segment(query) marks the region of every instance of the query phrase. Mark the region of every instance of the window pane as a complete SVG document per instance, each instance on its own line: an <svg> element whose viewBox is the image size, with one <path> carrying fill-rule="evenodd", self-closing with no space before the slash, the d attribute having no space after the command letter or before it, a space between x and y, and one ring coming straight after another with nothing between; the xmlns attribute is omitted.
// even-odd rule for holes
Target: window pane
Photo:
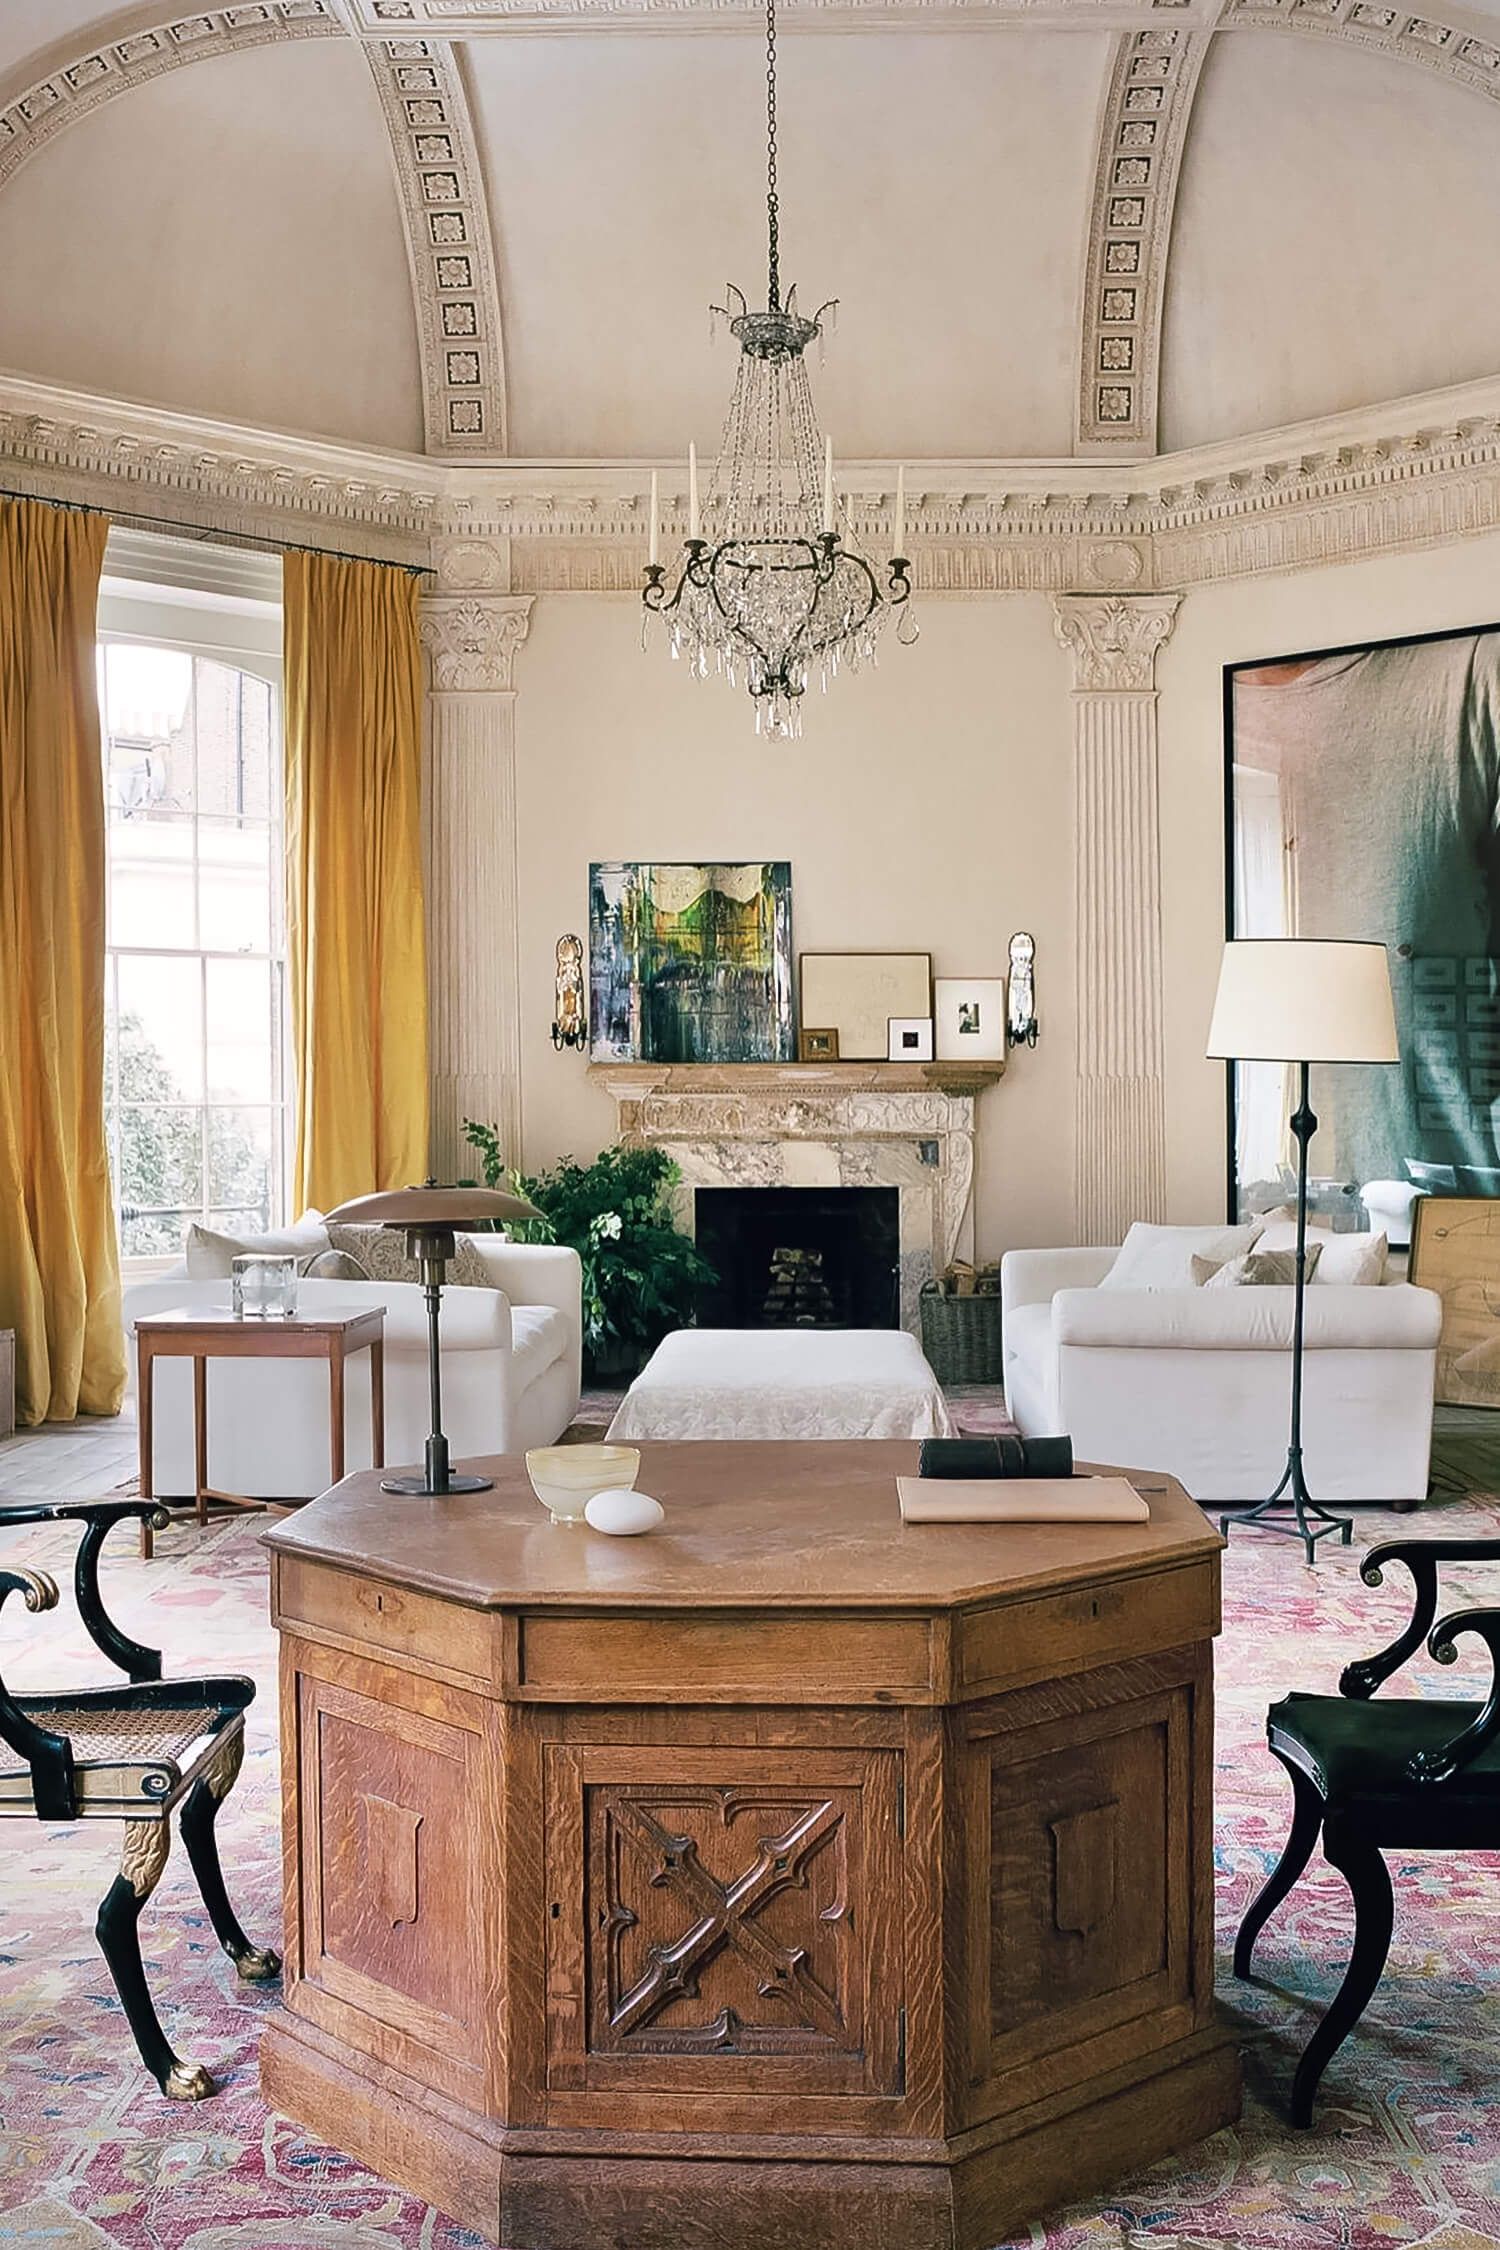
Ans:
<svg viewBox="0 0 1500 2250"><path fill-rule="evenodd" d="M267 960L209 960L204 964L207 982L207 1090L210 1101L223 1103L268 1102L274 1097L272 1046L271 967Z"/></svg>
<svg viewBox="0 0 1500 2250"><path fill-rule="evenodd" d="M118 957L119 1096L123 1103L201 1101L203 1090L201 967L198 959L123 955Z"/></svg>
<svg viewBox="0 0 1500 2250"><path fill-rule="evenodd" d="M271 1224L274 1174L273 1152L276 1113L268 1109L211 1109L208 1120L209 1158L208 1202L228 1230L266 1229Z"/></svg>
<svg viewBox="0 0 1500 2250"><path fill-rule="evenodd" d="M200 819L199 830L200 942L207 951L267 953L271 940L271 857L269 825L219 819Z"/></svg>
<svg viewBox="0 0 1500 2250"><path fill-rule="evenodd" d="M126 1108L120 1109L110 1123L118 1135L119 1171L115 1185L121 1224L121 1249L126 1256L158 1255L180 1249L187 1225L202 1209L201 1110L184 1108Z"/></svg>
<svg viewBox="0 0 1500 2250"><path fill-rule="evenodd" d="M194 915L194 842L192 818L185 815L128 815L111 806L108 842L109 865L108 936L111 945L192 949L197 942Z"/></svg>

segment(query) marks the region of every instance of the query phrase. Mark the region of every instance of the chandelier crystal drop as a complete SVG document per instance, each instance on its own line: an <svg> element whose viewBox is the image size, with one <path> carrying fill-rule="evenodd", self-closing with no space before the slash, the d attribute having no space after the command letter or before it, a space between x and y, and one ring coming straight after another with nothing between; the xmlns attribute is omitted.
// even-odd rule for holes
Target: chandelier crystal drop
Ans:
<svg viewBox="0 0 1500 2250"><path fill-rule="evenodd" d="M837 307L832 299L809 317L798 311L794 284L782 299L779 265L775 0L767 0L768 309L754 312L736 287L710 314L726 321L742 352L717 459L700 510L696 453L689 448L689 530L673 584L659 558L658 479L652 476L650 554L643 591L645 611L664 620L671 652L701 678L718 671L736 686L743 679L755 703L757 733L786 737L801 734L801 701L812 678L824 689L839 670L874 660L888 610L902 609L898 639L916 639L904 542L904 470L898 479L892 546L883 589L835 493L831 444L820 439L805 354Z"/></svg>

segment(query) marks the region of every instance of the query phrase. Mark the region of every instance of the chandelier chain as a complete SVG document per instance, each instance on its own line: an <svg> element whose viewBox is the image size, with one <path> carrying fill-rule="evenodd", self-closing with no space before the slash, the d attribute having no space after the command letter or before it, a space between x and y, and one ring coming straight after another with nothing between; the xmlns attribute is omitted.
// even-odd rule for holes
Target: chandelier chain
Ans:
<svg viewBox="0 0 1500 2250"><path fill-rule="evenodd" d="M775 0L767 0L767 192L769 264L768 305L772 312L780 310L779 271L779 205L778 186L776 40Z"/></svg>

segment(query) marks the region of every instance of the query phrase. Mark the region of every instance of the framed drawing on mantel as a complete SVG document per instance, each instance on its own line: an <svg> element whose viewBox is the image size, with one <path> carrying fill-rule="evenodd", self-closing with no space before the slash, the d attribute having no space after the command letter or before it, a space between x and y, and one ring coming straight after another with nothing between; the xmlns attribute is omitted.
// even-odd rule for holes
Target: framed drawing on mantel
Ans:
<svg viewBox="0 0 1500 2250"><path fill-rule="evenodd" d="M1435 1398L1442 1403L1500 1408L1500 1199L1421 1195L1414 1206L1409 1276L1413 1284L1435 1291L1442 1301L1442 1322L1437 1352Z"/></svg>
<svg viewBox="0 0 1500 2250"><path fill-rule="evenodd" d="M799 961L801 1022L831 1028L837 1033L837 1051L840 1061L886 1061L889 1056L889 1026L892 1018L925 1018L931 1015L931 956L925 953L804 953Z"/></svg>
<svg viewBox="0 0 1500 2250"><path fill-rule="evenodd" d="M788 862L724 863L604 863L590 865L590 1016L593 1060L722 1063L792 1061L796 1052L791 931L791 870Z"/></svg>

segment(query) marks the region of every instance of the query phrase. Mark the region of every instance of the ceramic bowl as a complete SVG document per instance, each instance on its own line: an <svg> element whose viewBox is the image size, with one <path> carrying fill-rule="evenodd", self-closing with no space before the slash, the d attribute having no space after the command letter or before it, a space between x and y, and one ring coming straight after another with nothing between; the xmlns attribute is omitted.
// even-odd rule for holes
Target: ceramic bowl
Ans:
<svg viewBox="0 0 1500 2250"><path fill-rule="evenodd" d="M535 1494L557 1523L582 1523L588 1501L600 1491L633 1487L640 1468L639 1448L624 1445L594 1444L553 1446L528 1450L525 1457L528 1474Z"/></svg>

